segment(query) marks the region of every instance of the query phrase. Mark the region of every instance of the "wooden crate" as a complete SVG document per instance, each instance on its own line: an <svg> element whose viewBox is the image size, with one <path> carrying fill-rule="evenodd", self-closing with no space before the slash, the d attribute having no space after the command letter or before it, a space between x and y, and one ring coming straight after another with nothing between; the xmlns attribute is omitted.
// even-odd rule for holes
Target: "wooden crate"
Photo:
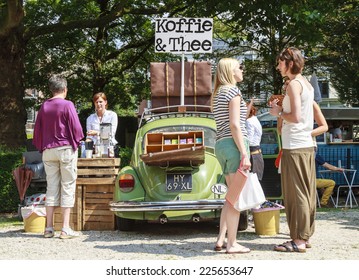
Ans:
<svg viewBox="0 0 359 280"><path fill-rule="evenodd" d="M115 217L112 211L109 210L109 202L113 200L113 193L114 187L113 183L108 185L83 185L83 200L82 223L82 230L115 230Z"/></svg>
<svg viewBox="0 0 359 280"><path fill-rule="evenodd" d="M70 227L75 230L77 231L82 230L82 186L77 185L76 188L75 200L75 204L73 208L71 209L70 220ZM62 228L62 216L61 207L58 207L54 212L54 229L59 232Z"/></svg>
<svg viewBox="0 0 359 280"><path fill-rule="evenodd" d="M78 185L85 185L89 184L94 185L103 185L114 184L116 177L119 171L120 159L118 158L93 158L95 159L80 158L77 165L78 169L78 177L76 183Z"/></svg>
<svg viewBox="0 0 359 280"><path fill-rule="evenodd" d="M102 158L100 159L79 159L78 164L78 174L77 185L82 185L82 213L81 217L82 225L82 230L115 230L115 216L112 211L109 210L109 202L113 200L113 195L116 177L119 171L120 159L118 158Z"/></svg>
<svg viewBox="0 0 359 280"><path fill-rule="evenodd" d="M109 210L109 203L113 198L113 193L115 185L115 180L119 171L120 159L118 158L104 158L92 159L80 158L78 161L78 177L76 183L76 200L74 208L71 210L70 225L74 230L82 231L83 230L115 230L115 217L112 211ZM54 216L55 230L61 230L62 224L61 209L57 209Z"/></svg>

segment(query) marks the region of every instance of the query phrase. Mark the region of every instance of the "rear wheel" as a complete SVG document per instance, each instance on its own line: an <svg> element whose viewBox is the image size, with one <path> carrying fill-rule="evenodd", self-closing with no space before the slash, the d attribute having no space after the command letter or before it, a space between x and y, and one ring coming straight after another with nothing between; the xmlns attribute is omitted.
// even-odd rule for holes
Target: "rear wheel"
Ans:
<svg viewBox="0 0 359 280"><path fill-rule="evenodd" d="M135 224L135 220L129 219L124 218L116 217L116 229L117 229L121 231L129 231L133 230L133 228Z"/></svg>
<svg viewBox="0 0 359 280"><path fill-rule="evenodd" d="M244 210L246 211L241 211L240 214L240 218L238 228L239 231L243 231L247 229L248 227L248 210Z"/></svg>

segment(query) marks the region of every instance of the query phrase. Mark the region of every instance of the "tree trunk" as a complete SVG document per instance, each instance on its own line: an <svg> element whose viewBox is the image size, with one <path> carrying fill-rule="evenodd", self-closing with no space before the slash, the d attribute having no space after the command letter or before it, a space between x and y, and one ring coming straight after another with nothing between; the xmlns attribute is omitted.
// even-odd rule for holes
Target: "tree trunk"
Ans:
<svg viewBox="0 0 359 280"><path fill-rule="evenodd" d="M17 148L25 145L26 141L26 136L25 127L27 116L23 100L24 96L24 87L23 83L24 75L24 54L25 46L23 40L22 25L13 29L5 35L0 36L0 94L2 103L2 107L0 111L0 144L12 148Z"/></svg>

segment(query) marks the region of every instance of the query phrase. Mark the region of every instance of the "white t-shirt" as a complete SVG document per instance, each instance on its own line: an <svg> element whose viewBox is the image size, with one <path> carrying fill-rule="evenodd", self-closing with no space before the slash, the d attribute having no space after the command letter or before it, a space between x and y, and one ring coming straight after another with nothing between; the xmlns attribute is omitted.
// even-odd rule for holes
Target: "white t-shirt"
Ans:
<svg viewBox="0 0 359 280"><path fill-rule="evenodd" d="M260 146L261 139L262 135L262 127L257 117L256 116L252 116L246 120L246 125L250 146Z"/></svg>
<svg viewBox="0 0 359 280"><path fill-rule="evenodd" d="M114 146L118 143L115 138L118 122L118 117L116 113L112 111L108 110L106 110L101 120L100 122L100 120L96 113L91 114L87 119L86 123L86 127L87 131L92 130L94 130L100 132L100 124L103 123L111 123L111 140Z"/></svg>

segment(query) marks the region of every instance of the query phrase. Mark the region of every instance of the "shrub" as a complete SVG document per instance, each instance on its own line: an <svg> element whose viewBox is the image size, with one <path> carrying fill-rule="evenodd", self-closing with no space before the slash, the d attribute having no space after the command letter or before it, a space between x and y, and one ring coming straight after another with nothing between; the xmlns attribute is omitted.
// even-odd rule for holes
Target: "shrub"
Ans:
<svg viewBox="0 0 359 280"><path fill-rule="evenodd" d="M128 166L130 162L132 154L133 148L127 147L121 147L119 153L119 157L121 158L120 167Z"/></svg>

